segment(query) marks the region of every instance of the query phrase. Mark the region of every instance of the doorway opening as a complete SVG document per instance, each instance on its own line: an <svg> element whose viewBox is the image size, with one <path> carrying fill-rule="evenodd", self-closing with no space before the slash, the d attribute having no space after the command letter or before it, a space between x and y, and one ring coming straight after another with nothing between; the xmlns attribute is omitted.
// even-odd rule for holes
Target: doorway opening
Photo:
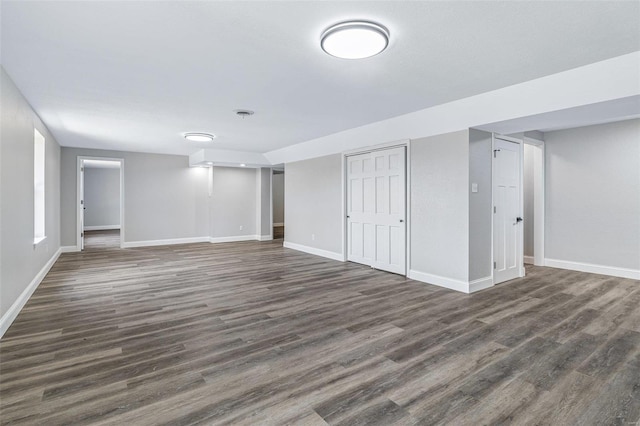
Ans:
<svg viewBox="0 0 640 426"><path fill-rule="evenodd" d="M284 170L277 169L273 169L272 174L272 207L273 229L273 239L284 239L285 233L285 174Z"/></svg>
<svg viewBox="0 0 640 426"><path fill-rule="evenodd" d="M77 195L77 251L89 249L122 248L124 241L124 180L123 159L119 159L95 157L84 157L78 156Z"/></svg>
<svg viewBox="0 0 640 426"><path fill-rule="evenodd" d="M544 265L544 188L544 142L540 140L526 137L524 139L524 152L523 156L524 170L523 192L524 202L524 242L523 259L525 264L531 264L539 266Z"/></svg>

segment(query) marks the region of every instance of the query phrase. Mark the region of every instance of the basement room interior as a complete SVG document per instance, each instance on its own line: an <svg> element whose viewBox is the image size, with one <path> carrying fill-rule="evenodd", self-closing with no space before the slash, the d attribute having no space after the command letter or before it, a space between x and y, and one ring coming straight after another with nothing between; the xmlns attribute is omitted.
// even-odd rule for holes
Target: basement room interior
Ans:
<svg viewBox="0 0 640 426"><path fill-rule="evenodd" d="M0 424L5 425L529 425L629 425L640 423L640 1L161 1L0 1Z"/></svg>

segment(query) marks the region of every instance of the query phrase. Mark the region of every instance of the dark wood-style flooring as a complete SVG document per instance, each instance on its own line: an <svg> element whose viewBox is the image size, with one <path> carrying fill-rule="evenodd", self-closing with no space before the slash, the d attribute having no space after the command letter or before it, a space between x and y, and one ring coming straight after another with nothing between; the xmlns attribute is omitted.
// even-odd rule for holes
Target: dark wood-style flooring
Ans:
<svg viewBox="0 0 640 426"><path fill-rule="evenodd" d="M640 419L640 282L549 268L527 267L528 277L468 296L350 263L342 263L282 248L281 242L245 242L222 244L197 244L127 249L96 246L81 253L63 254L0 342L0 418L2 424L102 424L125 425L168 424L300 424L308 425L421 424L511 424L578 425L632 424Z"/></svg>

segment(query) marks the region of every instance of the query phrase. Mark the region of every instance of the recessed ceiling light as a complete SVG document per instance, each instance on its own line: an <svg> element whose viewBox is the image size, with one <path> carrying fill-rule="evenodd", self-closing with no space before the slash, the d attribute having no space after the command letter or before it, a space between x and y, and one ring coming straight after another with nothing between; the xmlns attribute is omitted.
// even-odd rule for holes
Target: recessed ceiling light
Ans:
<svg viewBox="0 0 640 426"><path fill-rule="evenodd" d="M384 27L376 23L364 21L349 21L334 25L324 31L321 37L321 46L324 51L330 55L340 58L347 59L360 59L370 57L376 55L385 50L389 42L389 31Z"/></svg>
<svg viewBox="0 0 640 426"><path fill-rule="evenodd" d="M215 135L206 133L186 133L185 132L184 137L188 140L196 142L208 142L212 141L215 137Z"/></svg>
<svg viewBox="0 0 640 426"><path fill-rule="evenodd" d="M240 163L240 167L246 167L246 164L242 163L241 165Z"/></svg>

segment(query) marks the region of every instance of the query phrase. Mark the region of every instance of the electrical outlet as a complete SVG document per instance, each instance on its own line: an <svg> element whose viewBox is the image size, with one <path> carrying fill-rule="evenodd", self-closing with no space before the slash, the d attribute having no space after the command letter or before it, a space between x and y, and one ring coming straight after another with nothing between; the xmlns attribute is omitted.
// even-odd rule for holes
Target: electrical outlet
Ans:
<svg viewBox="0 0 640 426"><path fill-rule="evenodd" d="M243 226L241 224L239 227L240 232L241 231L243 230Z"/></svg>
<svg viewBox="0 0 640 426"><path fill-rule="evenodd" d="M315 241L315 234L311 234L311 237L312 241Z"/></svg>

